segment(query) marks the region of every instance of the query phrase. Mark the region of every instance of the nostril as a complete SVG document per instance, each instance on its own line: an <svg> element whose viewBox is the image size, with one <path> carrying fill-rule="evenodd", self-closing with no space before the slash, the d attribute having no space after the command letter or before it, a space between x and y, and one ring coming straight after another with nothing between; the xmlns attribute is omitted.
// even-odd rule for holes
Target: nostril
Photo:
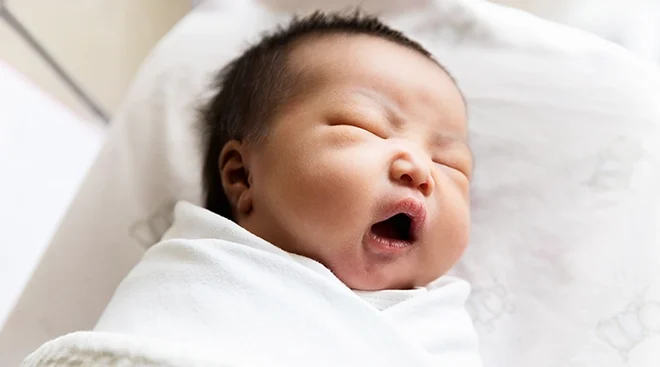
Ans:
<svg viewBox="0 0 660 367"><path fill-rule="evenodd" d="M413 178L411 176L407 174L403 174L400 179L402 179L400 180L407 183L411 183L413 182Z"/></svg>
<svg viewBox="0 0 660 367"><path fill-rule="evenodd" d="M408 174L404 174L400 176L400 182L401 182L411 187L415 187L424 193L427 193L431 187L429 182L427 181L426 180L420 183L411 176L411 175Z"/></svg>

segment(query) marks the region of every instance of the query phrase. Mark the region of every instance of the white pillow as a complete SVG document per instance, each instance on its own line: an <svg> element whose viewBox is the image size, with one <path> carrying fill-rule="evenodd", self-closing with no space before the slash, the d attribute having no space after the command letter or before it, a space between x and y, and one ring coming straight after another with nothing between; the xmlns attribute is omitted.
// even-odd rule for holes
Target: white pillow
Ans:
<svg viewBox="0 0 660 367"><path fill-rule="evenodd" d="M476 0L426 0L402 14L385 18L425 44L458 79L468 99L476 172L473 195L473 232L471 246L454 272L474 283L474 293L468 303L480 335L485 366L646 366L648 361L658 363L660 347L660 243L658 239L660 170L657 129L660 118L660 77L656 68L630 57L625 51L589 35L537 19L524 13ZM16 360L47 339L73 330L92 328L117 284L148 246L156 242L168 226L171 207L179 198L201 204L200 143L192 128L195 108L212 74L280 16L247 2L219 1L188 16L154 50L137 77L115 119L106 144L0 337L0 356L11 355Z"/></svg>

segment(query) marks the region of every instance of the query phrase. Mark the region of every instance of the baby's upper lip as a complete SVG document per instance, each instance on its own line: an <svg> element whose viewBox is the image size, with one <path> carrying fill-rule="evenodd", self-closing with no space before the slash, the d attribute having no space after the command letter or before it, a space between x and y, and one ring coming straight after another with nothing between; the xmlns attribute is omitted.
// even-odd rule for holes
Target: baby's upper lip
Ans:
<svg viewBox="0 0 660 367"><path fill-rule="evenodd" d="M384 221L398 214L405 214L411 219L410 229L410 233L412 241L413 242L418 239L426 220L427 212L426 207L423 201L410 197L396 200L384 207L382 214L379 218L376 223Z"/></svg>

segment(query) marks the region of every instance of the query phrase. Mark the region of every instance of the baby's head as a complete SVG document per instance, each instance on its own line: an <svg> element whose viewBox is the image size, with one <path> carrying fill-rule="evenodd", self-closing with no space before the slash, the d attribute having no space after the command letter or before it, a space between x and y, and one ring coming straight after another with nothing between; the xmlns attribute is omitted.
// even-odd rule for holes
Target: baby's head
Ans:
<svg viewBox="0 0 660 367"><path fill-rule="evenodd" d="M421 46L373 18L356 14L347 15L315 13L267 36L221 71L217 84L219 91L203 109L202 114L207 140L203 173L207 208L234 221L256 235L287 251L312 258L323 264L350 288L362 290L402 289L425 285L447 272L456 262L467 245L469 228L469 183L472 170L472 158L467 142L466 107L461 93L450 76Z"/></svg>

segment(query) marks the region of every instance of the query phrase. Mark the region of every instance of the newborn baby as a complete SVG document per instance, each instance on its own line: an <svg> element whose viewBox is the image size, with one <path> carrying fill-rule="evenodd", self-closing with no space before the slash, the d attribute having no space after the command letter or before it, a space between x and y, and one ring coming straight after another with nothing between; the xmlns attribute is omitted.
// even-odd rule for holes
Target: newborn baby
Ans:
<svg viewBox="0 0 660 367"><path fill-rule="evenodd" d="M472 171L472 156L467 144L466 107L461 93L448 73L420 45L371 18L331 17L315 14L265 38L222 71L218 84L221 89L204 110L203 119L209 140L203 173L208 209L234 221L252 233L287 251L314 259L327 267L349 288L362 290L407 289L425 285L447 272L456 262L467 245L469 228L469 183Z"/></svg>
<svg viewBox="0 0 660 367"><path fill-rule="evenodd" d="M348 15L315 13L274 31L223 69L217 80L217 92L200 111L206 144L203 179L206 195L206 210L188 203L177 204L174 223L159 244L155 244L121 284L94 331L69 334L46 344L26 359L25 366L83 364L267 366L329 366L346 365L403 366L480 366L475 330L463 306L470 289L466 282L444 275L459 259L468 242L470 181L473 159L467 143L466 102L451 76L418 44L373 18L356 13Z"/></svg>

